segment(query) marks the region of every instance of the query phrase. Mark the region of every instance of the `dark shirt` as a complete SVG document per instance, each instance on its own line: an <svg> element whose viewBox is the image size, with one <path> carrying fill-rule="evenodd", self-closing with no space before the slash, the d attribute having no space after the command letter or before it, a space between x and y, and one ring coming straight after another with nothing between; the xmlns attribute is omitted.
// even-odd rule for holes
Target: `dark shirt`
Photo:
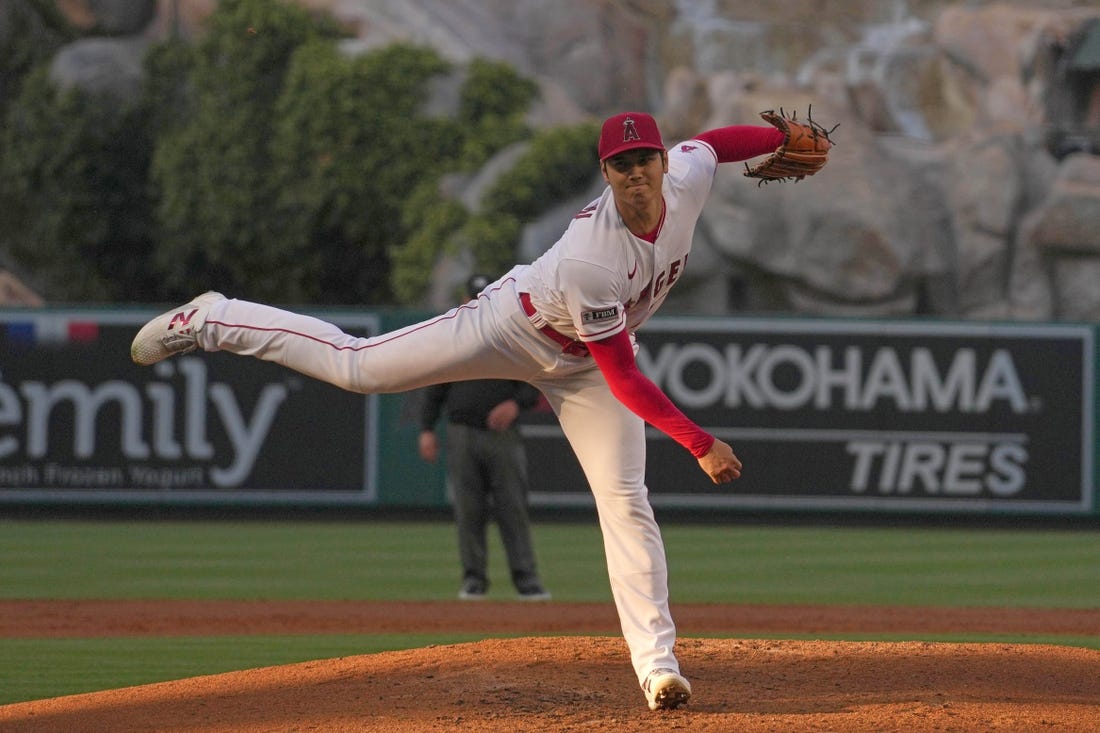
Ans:
<svg viewBox="0 0 1100 733"><path fill-rule="evenodd" d="M433 385L425 389L421 411L421 426L423 430L433 430L436 422L444 411L448 422L484 430L488 429L487 416L494 407L507 400L514 399L522 411L538 404L539 391L525 382L496 379L482 379Z"/></svg>

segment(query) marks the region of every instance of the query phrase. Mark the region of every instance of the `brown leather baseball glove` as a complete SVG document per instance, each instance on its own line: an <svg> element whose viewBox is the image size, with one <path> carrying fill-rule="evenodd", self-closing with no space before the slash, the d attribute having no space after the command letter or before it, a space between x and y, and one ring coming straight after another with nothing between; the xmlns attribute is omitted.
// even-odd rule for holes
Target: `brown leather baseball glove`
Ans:
<svg viewBox="0 0 1100 733"><path fill-rule="evenodd" d="M805 122L797 120L794 111L789 117L781 107L778 114L773 110L761 112L761 117L785 134L784 143L763 161L751 167L746 162L744 176L760 179L758 185L774 181L800 180L821 170L827 162L829 149L833 146L830 136L837 126L828 130L813 120L811 107Z"/></svg>

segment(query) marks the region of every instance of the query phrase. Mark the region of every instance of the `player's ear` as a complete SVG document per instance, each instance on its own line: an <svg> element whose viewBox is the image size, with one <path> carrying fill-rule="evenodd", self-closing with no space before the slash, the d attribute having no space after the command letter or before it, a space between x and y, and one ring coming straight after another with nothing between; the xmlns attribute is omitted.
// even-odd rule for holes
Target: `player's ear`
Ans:
<svg viewBox="0 0 1100 733"><path fill-rule="evenodd" d="M607 165L606 161L600 161L600 170L603 178L605 182L610 183L610 181L607 172Z"/></svg>
<svg viewBox="0 0 1100 733"><path fill-rule="evenodd" d="M663 166L663 172L667 174L669 171L669 159L667 151L662 151L661 154Z"/></svg>

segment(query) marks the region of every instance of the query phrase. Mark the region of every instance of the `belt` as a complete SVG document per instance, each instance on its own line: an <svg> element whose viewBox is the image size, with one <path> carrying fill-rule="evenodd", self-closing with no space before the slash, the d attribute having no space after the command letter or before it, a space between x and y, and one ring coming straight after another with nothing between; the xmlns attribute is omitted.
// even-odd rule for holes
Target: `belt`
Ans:
<svg viewBox="0 0 1100 733"><path fill-rule="evenodd" d="M519 298L522 308L534 327L550 339L562 346L562 352L575 356L589 356L589 350L584 343L568 337L552 328L538 312L531 302L529 293L521 292Z"/></svg>

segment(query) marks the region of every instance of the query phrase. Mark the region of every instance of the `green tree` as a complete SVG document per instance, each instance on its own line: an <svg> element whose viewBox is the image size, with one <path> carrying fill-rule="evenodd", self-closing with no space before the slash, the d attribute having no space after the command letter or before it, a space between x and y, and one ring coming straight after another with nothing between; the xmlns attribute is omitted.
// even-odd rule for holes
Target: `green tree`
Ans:
<svg viewBox="0 0 1100 733"><path fill-rule="evenodd" d="M113 98L86 94L76 89L63 92L50 82L44 66L25 78L20 95L9 109L0 136L0 208L3 212L0 234L5 248L26 272L34 272L37 283L49 297L76 300L142 299L157 293L157 279L144 265L148 260L152 228L145 174L152 148L139 106L122 104Z"/></svg>
<svg viewBox="0 0 1100 733"><path fill-rule="evenodd" d="M31 3L12 3L9 7L0 9L0 119L2 119L10 101L18 97L22 82L33 70L46 63L62 44L71 39L72 33L54 4L46 2Z"/></svg>
<svg viewBox="0 0 1100 733"><path fill-rule="evenodd" d="M523 221L514 214L504 211L482 212L468 218L458 236L461 241L466 242L474 258L476 270L492 273L503 273L515 264L517 247L522 233Z"/></svg>
<svg viewBox="0 0 1100 733"><path fill-rule="evenodd" d="M260 300L379 304L420 302L434 262L448 247L473 251L479 268L497 270L512 262L521 225L571 189L578 150L557 149L566 162L548 160L554 153L536 139L537 157L493 194L485 210L473 213L439 193L444 174L475 170L505 145L531 137L524 116L538 88L505 64L477 58L466 67L456 112L450 117L428 117L421 108L432 80L450 69L432 50L398 45L352 58L338 50L336 25L283 0L221 0L197 43L171 39L146 54L144 96L134 104L54 87L41 66L65 36L48 23L41 26L51 41L35 47L0 41L0 59L6 66L0 84L20 85L0 124L0 248L48 286L51 299L175 300L210 286Z"/></svg>
<svg viewBox="0 0 1100 733"><path fill-rule="evenodd" d="M394 259L394 295L401 303L414 304L421 300L430 279L432 265L443 252L465 250L473 256L475 269L492 273L504 272L517 261L517 249L524 226L558 203L591 185L596 175L598 127L589 123L542 130L533 135L530 146L513 168L501 175L484 195L479 212L468 212L457 202L444 199L437 187L426 188L409 202L404 219L410 227L416 225ZM478 124L466 124L465 130L480 130ZM456 214L455 207L465 212L462 216Z"/></svg>
<svg viewBox="0 0 1100 733"><path fill-rule="evenodd" d="M171 132L182 126L195 112L195 102L190 79L195 61L194 48L186 41L174 38L150 47L144 58L144 81L142 95L148 124L151 130Z"/></svg>
<svg viewBox="0 0 1100 733"><path fill-rule="evenodd" d="M596 148L599 128L589 123L546 129L535 135L528 150L512 169L502 175L486 193L483 206L486 211L512 214L525 222L532 220L559 201L577 194L591 184L597 170L598 154Z"/></svg>
<svg viewBox="0 0 1100 733"><path fill-rule="evenodd" d="M272 211L276 197L270 141L275 131L275 109L293 53L313 38L333 34L331 25L314 20L302 7L268 0L222 0L210 18L207 30L186 61L176 61L187 70L184 97L175 103L190 113L158 138L150 173L160 192L157 210L161 238L156 261L165 274L166 288L177 296L210 286L262 299L294 299L304 296L294 275L297 253L278 237Z"/></svg>
<svg viewBox="0 0 1100 733"><path fill-rule="evenodd" d="M524 225L533 221L552 207L590 186L596 175L596 127L587 123L569 127L551 128L535 133L525 153L510 170L500 176L484 195L480 211L463 221L461 229L451 237L470 251L475 261L475 269L493 273L504 272L516 262L517 250Z"/></svg>
<svg viewBox="0 0 1100 733"><path fill-rule="evenodd" d="M281 249L298 252L298 260L309 262L307 276L312 283L311 301L334 302L392 303L390 252L394 245L407 237L401 214L404 202L423 180L436 181L441 171L453 166L461 140L459 127L452 121L426 118L419 113L430 79L448 68L441 58L429 49L397 45L351 59L339 53L332 44L313 43L302 48L294 58L277 111L276 134L273 149L279 192L275 209Z"/></svg>
<svg viewBox="0 0 1100 733"><path fill-rule="evenodd" d="M526 139L531 135L524 118L525 114L538 92L537 83L520 75L514 68L506 63L476 57L468 65L466 78L460 91L458 121L463 131L464 143L460 162L463 169L471 170L481 165L499 150L514 142Z"/></svg>
<svg viewBox="0 0 1100 733"><path fill-rule="evenodd" d="M391 276L393 293L396 301L405 304L416 304L422 300L434 266L440 254L456 252L461 244L455 237L469 216L466 208L458 201L440 199L438 183L434 178L421 183L404 204L402 216L406 231L411 232L407 239L391 248L392 271Z"/></svg>

